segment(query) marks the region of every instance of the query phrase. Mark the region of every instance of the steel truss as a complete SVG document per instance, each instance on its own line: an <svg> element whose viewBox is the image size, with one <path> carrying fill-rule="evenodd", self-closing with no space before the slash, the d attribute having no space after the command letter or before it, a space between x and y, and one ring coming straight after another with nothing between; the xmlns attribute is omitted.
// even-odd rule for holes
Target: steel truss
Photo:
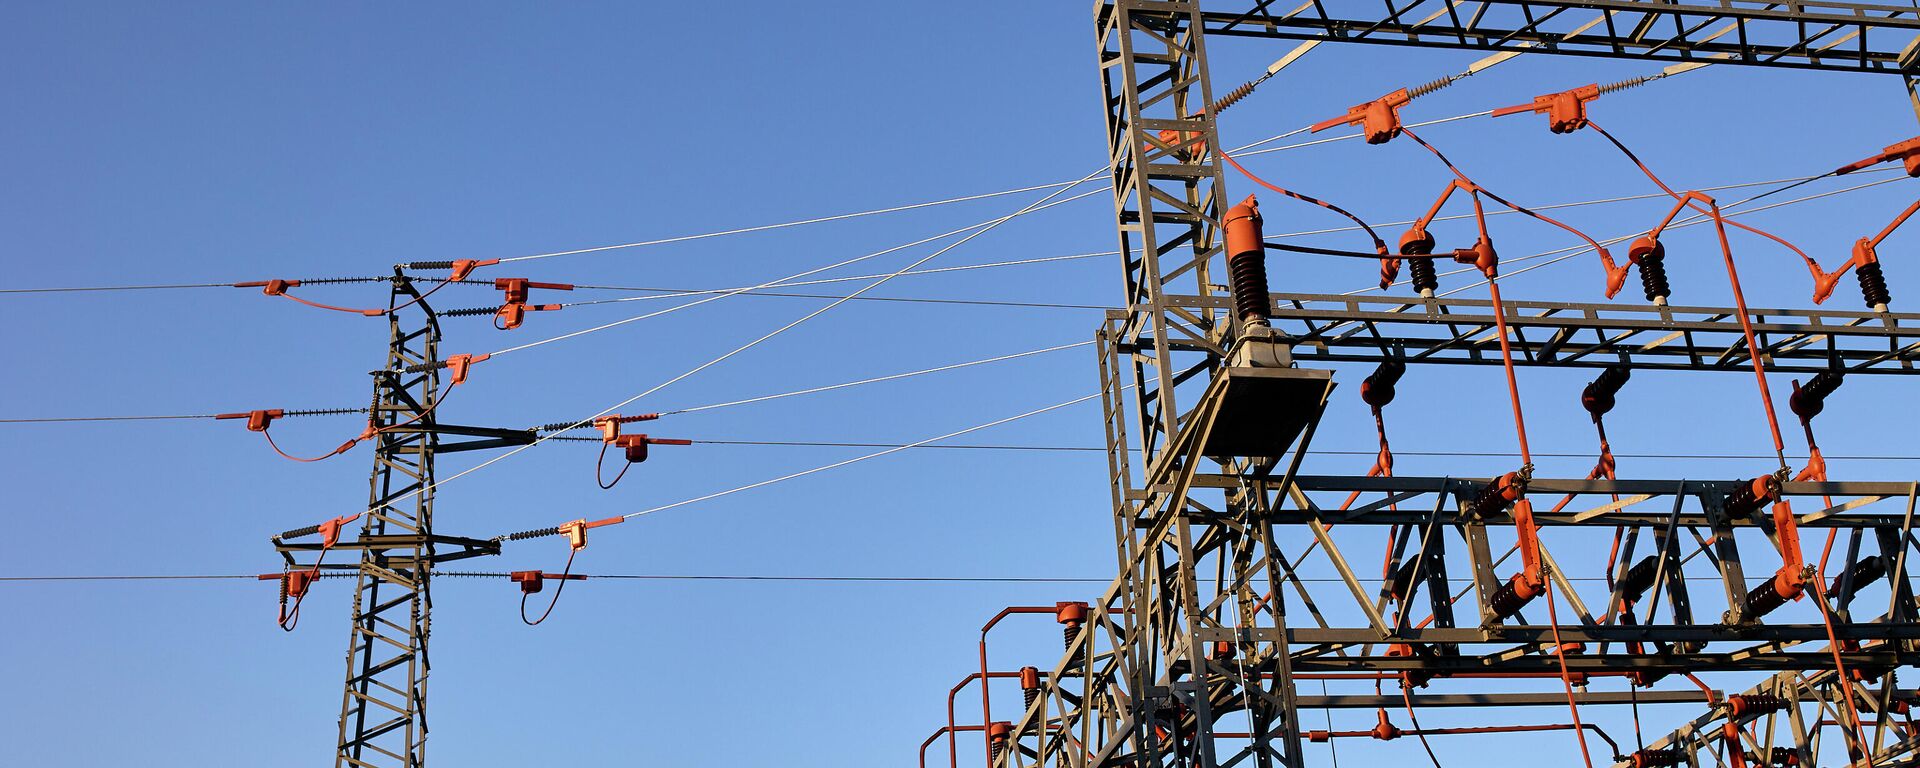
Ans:
<svg viewBox="0 0 1920 768"><path fill-rule="evenodd" d="M447 536L434 532L434 462L438 453L529 443L531 432L440 424L434 409L442 396L438 351L440 332L436 317L408 276L396 269L390 296L389 342L385 368L375 371L371 424L377 428L367 510L357 538L333 543L291 540L311 536L317 528L298 529L273 539L289 570L315 569L324 573L354 572L356 581L345 685L338 728L336 766L396 766L416 768L424 765L428 728L426 712L431 612L430 575L438 564L501 552L498 541ZM328 550L358 551L357 563L325 562ZM475 439L446 443L442 435L468 436Z"/></svg>
<svg viewBox="0 0 1920 768"><path fill-rule="evenodd" d="M1894 671L1920 662L1920 611L1908 576L1916 489L1912 482L1784 482L1779 491L1799 506L1798 525L1837 536L1824 616L1809 596L1771 613L1748 598L1774 574L1774 520L1734 500L1766 466L1734 479L1530 479L1529 498L1571 497L1564 509L1537 509L1556 623L1539 601L1504 618L1492 605L1513 523L1509 509L1473 505L1491 478L1333 477L1300 473L1333 383L1314 363L1501 364L1490 301L1273 293L1271 329L1235 320L1233 296L1214 286L1225 264L1219 229L1225 203L1206 54L1208 35L1289 38L1908 73L1920 20L1913 8L1840 3L1465 1L1446 14L1438 2L1387 0L1373 17L1339 17L1369 3L1242 4L1241 10L1203 10L1197 0L1105 0L1095 11L1127 302L1097 333L1119 571L1000 740L981 722L991 766L1305 766L1301 708L1566 707L1561 691L1488 691L1487 677L1560 683L1562 665L1582 683L1570 696L1585 706L1691 702L1707 713L1652 747L1681 749L1686 765L1709 764L1716 724L1761 718L1793 721L1786 740L1808 766L1841 702L1858 700L1863 717L1906 708L1916 692L1897 688ZM1736 309L1506 301L1517 365L1715 371L1752 369ZM1756 309L1749 312L1765 370L1789 375L1829 370L1894 375L1920 372L1920 314ZM1756 690L1788 702L1763 714L1735 713L1727 692L1649 687L1666 676L1713 671L1777 674ZM1604 603L1589 604L1552 556L1573 536L1616 536ZM1408 686L1407 694L1299 694L1299 681L1370 675ZM1914 760L1914 734L1888 741L1890 717L1882 717L1856 756L1882 765ZM1364 579L1343 551L1385 538L1385 579ZM1630 674L1642 684L1625 691L1588 691L1586 681ZM1472 693L1445 690L1473 678Z"/></svg>
<svg viewBox="0 0 1920 768"><path fill-rule="evenodd" d="M1203 12L1200 21L1207 35L1333 41L1478 50L1525 50L1558 54L1667 61L1718 62L1825 70L1916 73L1915 39L1920 36L1920 12L1912 6L1881 3L1742 0L1467 0L1448 3L1437 0L1243 0L1237 3L1207 3L1228 9Z"/></svg>

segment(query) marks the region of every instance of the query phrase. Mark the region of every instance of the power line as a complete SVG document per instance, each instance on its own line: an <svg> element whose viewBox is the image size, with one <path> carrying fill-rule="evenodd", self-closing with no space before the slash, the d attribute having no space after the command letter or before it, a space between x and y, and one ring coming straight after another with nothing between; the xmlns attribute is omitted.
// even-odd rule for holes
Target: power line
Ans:
<svg viewBox="0 0 1920 768"><path fill-rule="evenodd" d="M18 418L0 419L0 424L61 423L172 420L215 419L231 414L192 414L188 415L154 415ZM283 410L275 418L313 416L365 414L367 408L356 408L315 409L299 410Z"/></svg>
<svg viewBox="0 0 1920 768"><path fill-rule="evenodd" d="M1107 448L1096 446L1061 446L1006 444L918 444L912 443L779 440L737 440L693 439L692 444L783 447L882 448L945 449L1049 452L1105 452ZM1777 458L1772 454L1667 454L1614 452L1613 457L1627 459L1684 460L1771 460ZM1395 449L1394 456L1501 458L1520 457L1518 452L1466 451L1412 451ZM1920 461L1920 455L1822 455L1828 461ZM1378 450L1310 450L1305 453L1315 456L1377 456ZM1592 459L1596 456L1591 452L1547 452L1535 451L1530 455L1547 458ZM601 438L559 436L551 439L562 441L601 443ZM1806 455L1788 455L1789 459L1807 459Z"/></svg>
<svg viewBox="0 0 1920 768"><path fill-rule="evenodd" d="M842 467L880 457L903 450L941 441L1078 404L1100 397L1099 392L1056 404L912 443L904 444L861 456L729 489L654 507L620 516L624 519L629 519L762 487Z"/></svg>
<svg viewBox="0 0 1920 768"><path fill-rule="evenodd" d="M160 284L113 286L57 287L0 289L0 294L96 292L190 289L223 288L244 287L236 284L243 281L214 283ZM324 285L381 282L390 281L392 277L347 277L337 278L306 279L295 281L303 285Z"/></svg>
<svg viewBox="0 0 1920 768"><path fill-rule="evenodd" d="M817 386L784 392L660 412L661 416L684 414L755 403L908 378L1032 356L1091 345L1092 341L1071 343L905 372L828 385ZM559 432L591 426L589 421L552 423L536 427L536 431Z"/></svg>
<svg viewBox="0 0 1920 768"><path fill-rule="evenodd" d="M749 291L775 287L786 281L849 265L967 232L965 237L914 262L904 269L881 277L876 283L819 311L824 312L946 252L1016 217L1087 197L1100 191L1095 191L1051 202L1051 196L1012 214L849 259L757 285L730 290L720 294L648 313L492 352L489 356L499 356L585 335L708 303Z"/></svg>
<svg viewBox="0 0 1920 768"><path fill-rule="evenodd" d="M860 575L840 576L794 575L677 574L580 574L590 579L604 580L723 582L894 583L1074 583L1107 584L1113 582L1111 578L1072 577L1009 577ZM14 583L61 582L75 583L135 581L260 580L257 574L124 574L120 575L62 575L0 576L0 582ZM435 571L434 577L469 578L508 578L508 572L479 572ZM1309 583L1344 583L1345 579L1330 577L1298 577L1299 581ZM1602 577L1565 577L1571 581L1604 582ZM353 573L321 573L320 578L346 578ZM1384 579L1373 577L1355 577L1356 582L1379 583Z"/></svg>

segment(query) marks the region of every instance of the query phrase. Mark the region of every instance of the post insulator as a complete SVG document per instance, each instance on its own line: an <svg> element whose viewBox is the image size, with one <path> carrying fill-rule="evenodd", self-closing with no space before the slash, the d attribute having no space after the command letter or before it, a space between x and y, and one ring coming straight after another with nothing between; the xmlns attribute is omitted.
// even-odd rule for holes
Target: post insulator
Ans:
<svg viewBox="0 0 1920 768"><path fill-rule="evenodd" d="M1806 573L1793 573L1781 572L1750 590L1745 599L1746 619L1750 621L1764 616L1784 605L1789 600L1797 599L1802 593Z"/></svg>
<svg viewBox="0 0 1920 768"><path fill-rule="evenodd" d="M1064 644L1067 648L1071 648L1087 618L1088 604L1084 602L1069 601L1056 603L1056 621L1064 626Z"/></svg>
<svg viewBox="0 0 1920 768"><path fill-rule="evenodd" d="M1764 755L1751 752L1745 753L1745 757L1750 763L1760 766L1771 766L1775 768L1792 768L1799 765L1799 756L1795 750L1785 747L1773 747Z"/></svg>
<svg viewBox="0 0 1920 768"><path fill-rule="evenodd" d="M1372 407L1379 408L1391 403L1396 395L1395 385L1406 371L1405 363L1397 358L1388 358L1380 363L1376 370L1363 380L1361 388L1361 399Z"/></svg>
<svg viewBox="0 0 1920 768"><path fill-rule="evenodd" d="M1524 496L1526 485L1529 478L1524 473L1510 472L1487 484L1468 506L1465 512L1468 518L1485 518L1501 511L1514 501Z"/></svg>
<svg viewBox="0 0 1920 768"><path fill-rule="evenodd" d="M1432 235L1424 229L1415 228L1405 233L1400 240L1399 249L1401 255L1414 257L1407 259L1410 272L1412 286L1417 293L1426 294L1438 289L1437 271L1432 259L1426 257L1434 251L1435 241Z"/></svg>
<svg viewBox="0 0 1920 768"><path fill-rule="evenodd" d="M1005 750L1012 731L1011 723L1004 721L996 721L989 724L987 730L992 756L996 758Z"/></svg>
<svg viewBox="0 0 1920 768"><path fill-rule="evenodd" d="M1639 266L1643 292L1647 300L1656 304L1661 303L1671 295L1670 285L1664 266L1664 245L1649 237L1642 237L1634 242L1629 249L1628 255L1631 262Z"/></svg>
<svg viewBox="0 0 1920 768"><path fill-rule="evenodd" d="M1890 292L1879 261L1874 261L1855 267L1856 277L1861 288L1864 301L1868 308L1876 310L1890 304Z"/></svg>
<svg viewBox="0 0 1920 768"><path fill-rule="evenodd" d="M1261 218L1255 196L1250 197L1228 210L1223 222L1227 248L1228 266L1236 315L1247 325L1267 326L1271 315Z"/></svg>
<svg viewBox="0 0 1920 768"><path fill-rule="evenodd" d="M1665 748L1661 749L1642 749L1633 753L1629 761L1632 768L1667 768L1678 765L1685 760L1685 751L1677 748Z"/></svg>
<svg viewBox="0 0 1920 768"><path fill-rule="evenodd" d="M1403 602L1408 599L1413 591L1416 574L1418 568L1419 558L1415 557L1406 561L1396 570L1387 585L1388 596L1397 602Z"/></svg>
<svg viewBox="0 0 1920 768"><path fill-rule="evenodd" d="M1869 556L1858 561L1848 572L1835 577L1826 593L1838 604L1843 605L1849 601L1865 587L1885 576L1888 572L1885 559L1880 556Z"/></svg>
<svg viewBox="0 0 1920 768"><path fill-rule="evenodd" d="M1634 565L1618 583L1617 588L1620 593L1622 602L1630 604L1638 601L1653 584L1658 572L1658 556L1649 555Z"/></svg>
<svg viewBox="0 0 1920 768"><path fill-rule="evenodd" d="M1779 481L1775 476L1767 475L1743 484L1725 499L1725 513L1731 517L1745 517L1758 511L1762 506L1779 498Z"/></svg>
<svg viewBox="0 0 1920 768"><path fill-rule="evenodd" d="M1596 421L1615 407L1617 393L1631 377L1630 369L1625 365L1615 365L1609 367L1598 377L1584 388L1581 397L1582 405Z"/></svg>
<svg viewBox="0 0 1920 768"><path fill-rule="evenodd" d="M1036 667L1028 666L1021 668L1018 673L1018 680L1023 693L1024 706L1030 710L1040 695L1040 672Z"/></svg>
<svg viewBox="0 0 1920 768"><path fill-rule="evenodd" d="M1789 401L1790 409L1803 420L1810 420L1823 411L1826 398L1844 383L1844 372L1840 370L1828 370L1815 375L1804 386L1795 381L1794 390Z"/></svg>
<svg viewBox="0 0 1920 768"><path fill-rule="evenodd" d="M1489 607L1496 619L1503 620L1511 617L1533 599L1544 593L1545 584L1528 581L1525 573L1516 575L1497 589L1488 599Z"/></svg>
<svg viewBox="0 0 1920 768"><path fill-rule="evenodd" d="M1787 707L1787 701L1780 696L1765 694L1736 694L1728 697L1729 717L1735 719L1745 718L1779 711Z"/></svg>

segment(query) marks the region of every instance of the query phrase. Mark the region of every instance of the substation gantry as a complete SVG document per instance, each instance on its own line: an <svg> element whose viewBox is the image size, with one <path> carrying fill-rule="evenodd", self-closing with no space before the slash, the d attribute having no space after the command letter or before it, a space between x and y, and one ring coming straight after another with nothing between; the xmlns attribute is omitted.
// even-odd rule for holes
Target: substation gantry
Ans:
<svg viewBox="0 0 1920 768"><path fill-rule="evenodd" d="M1437 707L1511 711L1573 705L1575 722L1528 727L1427 729L1418 736L1558 728L1597 738L1592 752L1628 768L1668 765L1814 766L1823 734L1840 733L1853 765L1893 766L1920 763L1920 730L1900 723L1916 693L1898 687L1894 672L1920 661L1920 617L1908 576L1916 484L1826 480L1823 465L1791 476L1770 465L1734 478L1616 478L1601 418L1634 370L1710 371L1796 378L1791 408L1807 424L1844 376L1914 375L1920 354L1920 315L1891 312L1877 261L1861 279L1869 311L1670 305L1656 240L1633 248L1650 304L1501 301L1491 240L1440 256L1476 266L1492 282L1492 299L1333 295L1269 291L1255 205L1232 205L1224 183L1206 43L1224 37L1303 40L1914 75L1920 15L1913 6L1836 2L1557 0L1273 2L1269 0L1103 0L1094 9L1126 300L1096 331L1119 575L1094 599L1008 609L982 629L980 669L961 682L982 688L978 722L950 722L922 747L976 732L989 767L1307 766L1304 742L1407 736L1386 713ZM1401 375L1429 366L1574 367L1598 374L1581 399L1602 433L1601 462L1587 478L1534 477L1531 464L1490 468L1483 477L1394 476L1382 429L1382 459L1367 476L1306 475L1299 471L1335 385L1329 362L1374 364L1359 394L1379 414ZM1065 628L1065 653L1049 667L989 669L986 631L1020 612L1050 616ZM1641 748L1597 743L1604 734L1577 721L1580 706L1687 704L1702 714ZM1575 528L1612 538L1603 595L1574 589L1575 569L1598 558L1549 548ZM1336 545L1333 528L1385 533L1384 579L1365 580ZM1373 731L1309 730L1300 713L1325 707L1379 710ZM1351 121L1382 142L1400 133L1391 98L1355 108ZM1300 681L1384 681L1400 691L1308 695ZM1585 121L1573 92L1532 106L1571 131ZM1842 543L1822 573L1799 549L1801 528ZM1748 690L1720 691L1682 679L1738 670L1760 681ZM1410 234L1398 256L1431 273L1432 242ZM988 694L998 678L1017 679L1024 695L1018 704ZM1298 574L1312 557L1339 577L1311 585ZM1766 535L1767 551L1737 545L1741 529ZM1886 606L1854 600L1867 589L1886 589ZM1588 690L1588 681L1624 682L1625 690ZM1533 498L1582 500L1537 510ZM1614 290L1627 269L1607 259ZM1554 689L1498 690L1544 680Z"/></svg>

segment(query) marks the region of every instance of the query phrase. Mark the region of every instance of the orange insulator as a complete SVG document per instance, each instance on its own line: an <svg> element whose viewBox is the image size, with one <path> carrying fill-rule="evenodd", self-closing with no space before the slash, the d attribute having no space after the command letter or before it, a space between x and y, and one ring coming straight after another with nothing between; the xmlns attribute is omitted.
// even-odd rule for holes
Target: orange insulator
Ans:
<svg viewBox="0 0 1920 768"><path fill-rule="evenodd" d="M1741 486L1728 496L1725 501L1725 511L1728 516L1738 518L1752 514L1762 506L1777 499L1779 495L1778 479L1771 475L1756 478Z"/></svg>
<svg viewBox="0 0 1920 768"><path fill-rule="evenodd" d="M1223 220L1227 250L1227 261L1236 315L1244 322L1265 325L1271 314L1261 217L1256 197L1251 196L1229 209Z"/></svg>
<svg viewBox="0 0 1920 768"><path fill-rule="evenodd" d="M1259 252L1264 250L1262 227L1263 220L1259 211L1257 196L1250 195L1240 203L1230 208L1223 219L1223 225L1226 231L1227 254L1230 258L1251 252Z"/></svg>
<svg viewBox="0 0 1920 768"><path fill-rule="evenodd" d="M1763 694L1736 694L1728 696L1729 718L1739 719L1778 711L1787 707L1787 701L1780 696Z"/></svg>
<svg viewBox="0 0 1920 768"><path fill-rule="evenodd" d="M1070 647L1077 638L1080 630L1086 621L1089 606L1086 602L1070 601L1056 603L1056 619L1057 623L1064 625L1064 637L1065 645Z"/></svg>
<svg viewBox="0 0 1920 768"><path fill-rule="evenodd" d="M994 721L987 726L987 734L992 754L997 757L1005 748L1012 732L1012 724L1005 721Z"/></svg>

